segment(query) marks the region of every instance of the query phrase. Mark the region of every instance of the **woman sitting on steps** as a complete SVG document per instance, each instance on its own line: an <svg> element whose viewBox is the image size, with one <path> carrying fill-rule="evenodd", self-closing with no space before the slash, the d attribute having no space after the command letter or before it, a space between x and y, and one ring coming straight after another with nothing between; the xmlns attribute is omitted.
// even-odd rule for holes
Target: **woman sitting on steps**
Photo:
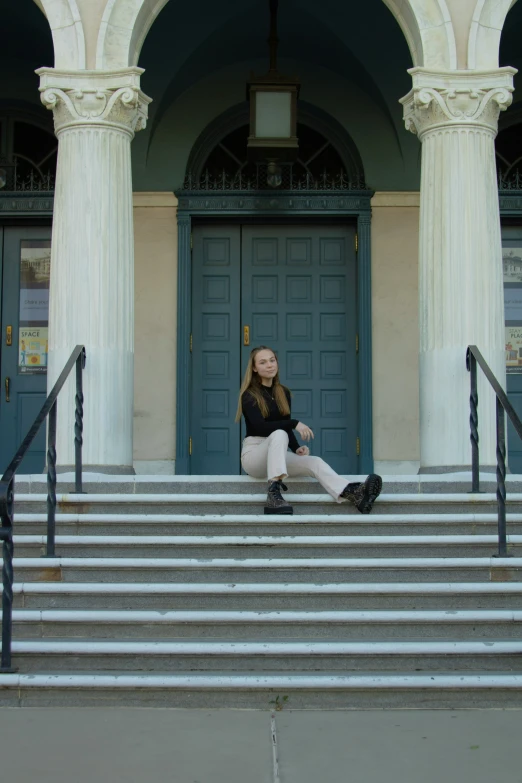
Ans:
<svg viewBox="0 0 522 783"><path fill-rule="evenodd" d="M246 436L243 442L241 458L242 467L249 476L256 478L268 478L268 491L265 514L293 514L293 507L281 496L281 489L288 489L282 481L287 477L314 476L336 502L351 501L362 514L369 514L382 488L382 478L375 474L369 475L363 483L356 482L347 484L322 458L310 456L307 445L299 446L294 433L295 429L306 442L314 437L312 430L303 423L291 418L291 392L280 383L278 361L273 350L265 346L252 349L240 391L236 422L244 415L246 426Z"/></svg>

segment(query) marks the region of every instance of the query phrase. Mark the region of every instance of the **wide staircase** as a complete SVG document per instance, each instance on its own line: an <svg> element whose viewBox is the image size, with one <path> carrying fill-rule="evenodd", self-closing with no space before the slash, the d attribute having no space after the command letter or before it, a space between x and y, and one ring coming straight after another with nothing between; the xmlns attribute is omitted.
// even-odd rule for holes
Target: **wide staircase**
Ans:
<svg viewBox="0 0 522 783"><path fill-rule="evenodd" d="M0 705L155 705L176 707L333 708L520 706L522 695L522 482L508 478L509 558L495 558L497 521L493 477L484 476L484 494L469 494L470 478L451 476L385 478L384 488L371 516L361 516L350 504L335 505L311 479L293 480L287 497L294 505L294 517L262 515L266 484L245 478L214 478L197 482L184 477L85 477L85 495L58 494L56 558L45 558L45 477L19 477L16 482L13 639L13 664L19 672L0 675ZM64 475L57 489L66 494L73 486Z"/></svg>

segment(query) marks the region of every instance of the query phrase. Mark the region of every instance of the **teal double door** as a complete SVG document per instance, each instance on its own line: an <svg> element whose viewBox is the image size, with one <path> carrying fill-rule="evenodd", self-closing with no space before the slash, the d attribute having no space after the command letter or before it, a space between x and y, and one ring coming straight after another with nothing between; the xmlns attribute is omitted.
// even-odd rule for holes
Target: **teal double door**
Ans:
<svg viewBox="0 0 522 783"><path fill-rule="evenodd" d="M198 475L239 474L241 441L244 436L243 424L235 423L239 387L252 347L267 345L278 353L281 380L292 391L292 416L311 426L315 434L311 453L322 457L340 473L357 473L358 386L356 341L357 313L355 226L310 223L290 225L197 225L193 233L192 278L191 472Z"/></svg>
<svg viewBox="0 0 522 783"><path fill-rule="evenodd" d="M0 477L31 426L46 398L48 305L49 297L51 231L50 226L36 227L0 227L1 334L0 353L1 386L0 393ZM37 473L43 471L45 462L45 431L43 427L19 469L23 473Z"/></svg>

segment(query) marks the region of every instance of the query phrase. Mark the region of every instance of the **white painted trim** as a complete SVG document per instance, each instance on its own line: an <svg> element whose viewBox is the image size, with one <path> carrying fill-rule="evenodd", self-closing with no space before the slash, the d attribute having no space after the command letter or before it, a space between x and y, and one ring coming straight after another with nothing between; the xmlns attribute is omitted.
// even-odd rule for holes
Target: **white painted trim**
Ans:
<svg viewBox="0 0 522 783"><path fill-rule="evenodd" d="M92 582L56 583L32 581L14 584L13 591L16 595L142 595L317 595L410 595L415 596L428 595L502 595L509 594L522 595L522 582L471 582L403 583L399 582L383 583L328 583L324 584L306 583L214 583L98 583Z"/></svg>
<svg viewBox="0 0 522 783"><path fill-rule="evenodd" d="M332 642L314 641L299 642L293 641L258 641L252 642L237 640L231 642L199 641L123 641L105 640L101 641L39 640L17 640L12 642L12 651L14 655L29 654L116 655L126 655L213 656L299 656L336 655L365 657L373 655L399 656L408 655L466 655L481 656L522 654L522 642L517 640L503 641L490 640L478 641L435 641L431 640L407 642L395 641Z"/></svg>
<svg viewBox="0 0 522 783"><path fill-rule="evenodd" d="M198 526L215 524L226 525L263 524L273 526L281 526L311 524L324 524L325 514L305 514L293 516L285 516L273 515L271 519L262 514L213 514L202 517L189 514L66 514L56 513L56 521L60 524L96 524L109 525L113 523L138 526L161 523L170 524L190 524L196 530ZM421 523L435 526L441 523L454 525L458 527L463 523L497 523L497 513L483 514L429 514L425 513L397 514L374 514L369 521L368 516L352 513L346 514L333 514L328 516L328 525L346 525L355 526L360 525L376 527L383 524L395 523L415 525ZM17 525L24 523L47 524L47 514L17 513L16 518ZM510 523L522 523L522 514L508 514L507 518Z"/></svg>
<svg viewBox="0 0 522 783"><path fill-rule="evenodd" d="M266 479L258 479L245 475L184 475L180 474L168 476L163 474L151 475L120 475L96 473L85 471L83 475L83 483L133 483L137 485L145 483L190 483L198 485L206 483L229 483L266 485ZM462 471L461 472L438 474L382 474L383 483L416 483L419 487L426 483L461 483L467 486L471 481L471 471ZM38 485L46 485L46 476L42 474L17 474L17 481ZM363 474L343 475L347 482L363 481L367 476ZM522 482L522 474L507 474L505 483ZM292 477L292 483L316 483L315 479L308 477ZM490 472L484 472L480 474L480 481L495 481L495 474ZM74 473L59 473L59 481L74 481Z"/></svg>
<svg viewBox="0 0 522 783"><path fill-rule="evenodd" d="M57 535L55 539L57 545L99 545L102 549L108 546L130 546L138 548L144 546L163 546L170 545L180 547L257 546L286 546L319 548L326 547L346 547L366 545L376 548L382 546L412 546L465 545L488 544L495 545L498 541L498 535L383 535L304 536L296 535L285 536L251 535L226 536L190 535ZM44 545L47 539L46 535L22 535L14 535L14 542L19 546L31 544ZM507 542L511 544L522 544L522 535L507 535Z"/></svg>
<svg viewBox="0 0 522 783"><path fill-rule="evenodd" d="M30 610L18 609L13 611L13 621L20 624L39 622L62 624L139 624L143 623L170 624L204 624L225 623L278 624L363 623L372 625L387 624L460 624L522 622L522 610L507 610L503 609L485 610L418 610L304 611L219 611L205 610L183 611L111 610Z"/></svg>
<svg viewBox="0 0 522 783"><path fill-rule="evenodd" d="M168 494L100 494L78 495L72 494L57 494L57 503L86 505L103 504L195 504L226 504L230 503L263 504L266 500L266 494L251 495L237 493L195 494L176 493ZM375 503L404 504L413 503L429 506L433 504L445 504L482 505L496 501L496 496L493 492L476 495L455 493L451 494L381 494ZM311 494L285 494L285 499L294 504L300 503L313 504L328 504L333 502L329 495ZM16 495L17 502L46 503L47 496L43 494L29 494L21 493ZM508 496L511 502L522 502L522 493L513 493Z"/></svg>
<svg viewBox="0 0 522 783"><path fill-rule="evenodd" d="M505 674L479 675L385 675L290 675L268 675L257 673L248 675L197 674L187 675L163 675L49 674L0 674L0 687L22 689L107 689L190 690L201 689L224 690L261 690L268 689L309 690L339 690L358 691L362 689L397 690L494 690L522 690L522 675Z"/></svg>
<svg viewBox="0 0 522 783"><path fill-rule="evenodd" d="M443 558L344 558L217 558L206 560L194 558L83 558L58 557L45 559L45 568L100 569L167 569L190 570L226 569L253 570L284 569L366 569L385 570L405 569L409 570L468 569L522 569L522 558L467 557ZM42 570L42 561L38 558L13 558L13 564L15 568Z"/></svg>

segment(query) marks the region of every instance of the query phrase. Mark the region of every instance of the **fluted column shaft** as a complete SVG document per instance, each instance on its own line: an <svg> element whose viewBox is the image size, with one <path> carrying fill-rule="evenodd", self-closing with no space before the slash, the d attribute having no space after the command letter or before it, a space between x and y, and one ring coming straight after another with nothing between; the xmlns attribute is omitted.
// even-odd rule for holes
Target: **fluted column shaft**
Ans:
<svg viewBox="0 0 522 783"><path fill-rule="evenodd" d="M144 126L148 100L139 90L140 69L134 68L115 73L88 72L68 74L40 68L42 102L54 112L56 134L59 141L51 256L48 389L53 386L75 344L86 344L87 360L84 382L84 465L104 469L126 471L132 470L134 323L134 250L130 145L135 131ZM59 465L72 465L74 461L74 376L58 408L57 460Z"/></svg>
<svg viewBox="0 0 522 783"><path fill-rule="evenodd" d="M420 380L420 471L462 469L470 466L469 399L469 377L465 363L466 348L470 343L478 346L501 384L505 385L503 272L494 141L497 131L499 112L510 105L514 70L507 67L490 73L474 72L433 73L419 67L411 70L414 89L402 100L407 128L418 134L422 144L419 268ZM495 465L495 410L492 392L481 379L479 390L480 452L482 466Z"/></svg>

